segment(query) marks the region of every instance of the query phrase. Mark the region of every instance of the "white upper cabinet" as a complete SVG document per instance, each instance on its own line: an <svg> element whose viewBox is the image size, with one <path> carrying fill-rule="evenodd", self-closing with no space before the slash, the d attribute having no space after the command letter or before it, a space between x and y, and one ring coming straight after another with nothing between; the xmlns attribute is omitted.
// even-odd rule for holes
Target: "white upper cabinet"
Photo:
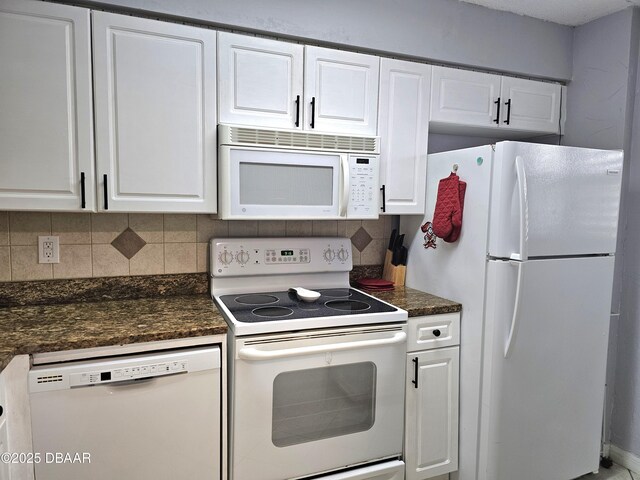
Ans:
<svg viewBox="0 0 640 480"><path fill-rule="evenodd" d="M561 85L510 77L502 77L501 97L503 112L502 124L515 129L554 133L559 132L559 121L561 102Z"/></svg>
<svg viewBox="0 0 640 480"><path fill-rule="evenodd" d="M497 126L496 117L500 93L501 77L497 75L487 74L479 72L434 66L433 70L431 102L431 121L463 125L469 125L487 127Z"/></svg>
<svg viewBox="0 0 640 480"><path fill-rule="evenodd" d="M303 45L223 32L218 32L218 91L219 119L221 123L295 129L302 127L303 77L304 49Z"/></svg>
<svg viewBox="0 0 640 480"><path fill-rule="evenodd" d="M306 47L304 76L305 92L305 129L321 132L362 135L377 135L377 109L378 101L379 57L318 47Z"/></svg>
<svg viewBox="0 0 640 480"><path fill-rule="evenodd" d="M101 12L93 12L93 48L95 75L96 145L98 184L98 206L100 210L139 212L190 212L215 213L217 204L216 181L216 33L212 30Z"/></svg>
<svg viewBox="0 0 640 480"><path fill-rule="evenodd" d="M429 104L432 66L418 63L381 58L380 69L379 134L382 139L381 146L380 182L384 190L384 214L423 214L425 207L425 184L428 138Z"/></svg>
<svg viewBox="0 0 640 480"><path fill-rule="evenodd" d="M560 114L562 107L562 86L557 84L444 67L433 67L431 101L431 113L432 131L444 133L472 133L477 132L503 138L519 138L529 134L560 133Z"/></svg>
<svg viewBox="0 0 640 480"><path fill-rule="evenodd" d="M89 10L75 7L50 3L20 0L1 0L0 8L0 210L57 210L72 211L93 210L95 206L92 131L92 108Z"/></svg>

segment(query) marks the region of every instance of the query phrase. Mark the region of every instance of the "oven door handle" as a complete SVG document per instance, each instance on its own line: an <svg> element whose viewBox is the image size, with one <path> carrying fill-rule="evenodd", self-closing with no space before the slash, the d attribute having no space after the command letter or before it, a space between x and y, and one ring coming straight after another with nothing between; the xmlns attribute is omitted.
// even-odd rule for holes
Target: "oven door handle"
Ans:
<svg viewBox="0 0 640 480"><path fill-rule="evenodd" d="M325 345L318 345L278 350L262 350L251 347L247 347L241 348L238 352L238 357L243 360L265 360L324 353L365 348L404 343L407 337L406 333L402 331L396 333L392 336L387 338L340 343Z"/></svg>

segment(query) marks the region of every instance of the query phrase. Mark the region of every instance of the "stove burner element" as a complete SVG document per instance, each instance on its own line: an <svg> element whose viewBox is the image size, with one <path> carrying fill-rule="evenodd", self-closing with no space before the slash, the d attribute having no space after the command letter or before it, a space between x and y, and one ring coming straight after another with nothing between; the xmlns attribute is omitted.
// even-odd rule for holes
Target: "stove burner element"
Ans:
<svg viewBox="0 0 640 480"><path fill-rule="evenodd" d="M370 305L364 302L353 300L331 300L333 301L328 301L324 304L328 307L336 310L345 311L357 312L366 310L370 308Z"/></svg>
<svg viewBox="0 0 640 480"><path fill-rule="evenodd" d="M257 316L264 317L285 317L291 315L294 311L291 309L286 307L274 306L268 307L260 307L252 310L252 314Z"/></svg>
<svg viewBox="0 0 640 480"><path fill-rule="evenodd" d="M321 292L323 296L328 297L350 297L352 296L352 292L347 288L343 288L345 289L336 289L322 290Z"/></svg>
<svg viewBox="0 0 640 480"><path fill-rule="evenodd" d="M278 298L274 296L270 295L249 294L245 295L242 295L234 299L238 303L248 305L262 305L274 303L278 302Z"/></svg>

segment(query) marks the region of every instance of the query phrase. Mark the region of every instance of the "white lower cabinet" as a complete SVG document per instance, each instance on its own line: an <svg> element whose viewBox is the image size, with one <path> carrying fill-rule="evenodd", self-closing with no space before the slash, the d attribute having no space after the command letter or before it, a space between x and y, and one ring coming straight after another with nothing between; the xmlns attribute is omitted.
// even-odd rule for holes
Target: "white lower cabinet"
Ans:
<svg viewBox="0 0 640 480"><path fill-rule="evenodd" d="M215 213L217 205L216 180L216 33L212 30L134 17L94 11L92 17L94 75L96 158L98 181L98 210L103 211L201 213Z"/></svg>
<svg viewBox="0 0 640 480"><path fill-rule="evenodd" d="M407 362L405 420L405 448L406 480L433 479L457 470L458 466L458 425L459 403L459 345L412 352L419 344L411 340L426 335L432 336L435 340L433 347L438 347L437 340L441 336L444 344L459 343L459 314L447 314L409 319L409 332L415 327L418 337L409 334ZM449 326L447 331L442 331L438 325ZM433 328L425 328L425 323L431 323ZM455 324L451 327L451 317L455 317Z"/></svg>

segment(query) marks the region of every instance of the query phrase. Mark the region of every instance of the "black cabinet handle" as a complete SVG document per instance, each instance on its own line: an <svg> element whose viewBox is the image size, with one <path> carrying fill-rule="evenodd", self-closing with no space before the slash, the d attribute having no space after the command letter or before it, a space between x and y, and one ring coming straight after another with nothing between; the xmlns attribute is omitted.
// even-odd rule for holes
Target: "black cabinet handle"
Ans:
<svg viewBox="0 0 640 480"><path fill-rule="evenodd" d="M436 329L432 332L435 337L439 337L441 335L441 331L438 329Z"/></svg>
<svg viewBox="0 0 640 480"><path fill-rule="evenodd" d="M311 117L310 126L311 128L315 128L315 97L312 97L311 104Z"/></svg>
<svg viewBox="0 0 640 480"><path fill-rule="evenodd" d="M511 102L511 99L509 99L506 103L505 101L505 105L507 105L507 117L505 121L503 122L508 125L509 125L510 121Z"/></svg>
<svg viewBox="0 0 640 480"><path fill-rule="evenodd" d="M108 210L108 179L107 174L103 174L104 190L104 210Z"/></svg>
<svg viewBox="0 0 640 480"><path fill-rule="evenodd" d="M380 188L380 189L382 193L382 206L380 207L383 213L387 212L386 211L386 186L384 185L383 184Z"/></svg>
<svg viewBox="0 0 640 480"><path fill-rule="evenodd" d="M300 95L297 95L296 102L295 100L296 106L296 115L295 126L298 127L299 127L299 123L300 107Z"/></svg>
<svg viewBox="0 0 640 480"><path fill-rule="evenodd" d="M495 117L494 122L494 123L499 124L500 113L501 99L499 96L498 99L493 103L497 105L496 119Z"/></svg>
<svg viewBox="0 0 640 480"><path fill-rule="evenodd" d="M2 406L0 404L0 417L2 417L3 413L4 410Z"/></svg>
<svg viewBox="0 0 640 480"><path fill-rule="evenodd" d="M414 388L418 389L418 367L419 369L418 361L418 357L416 357L412 359L412 361L414 364L414 380L412 380L413 385L414 383Z"/></svg>
<svg viewBox="0 0 640 480"><path fill-rule="evenodd" d="M81 171L80 176L81 197L81 208L84 209L86 208L86 201L85 180L85 173Z"/></svg>

